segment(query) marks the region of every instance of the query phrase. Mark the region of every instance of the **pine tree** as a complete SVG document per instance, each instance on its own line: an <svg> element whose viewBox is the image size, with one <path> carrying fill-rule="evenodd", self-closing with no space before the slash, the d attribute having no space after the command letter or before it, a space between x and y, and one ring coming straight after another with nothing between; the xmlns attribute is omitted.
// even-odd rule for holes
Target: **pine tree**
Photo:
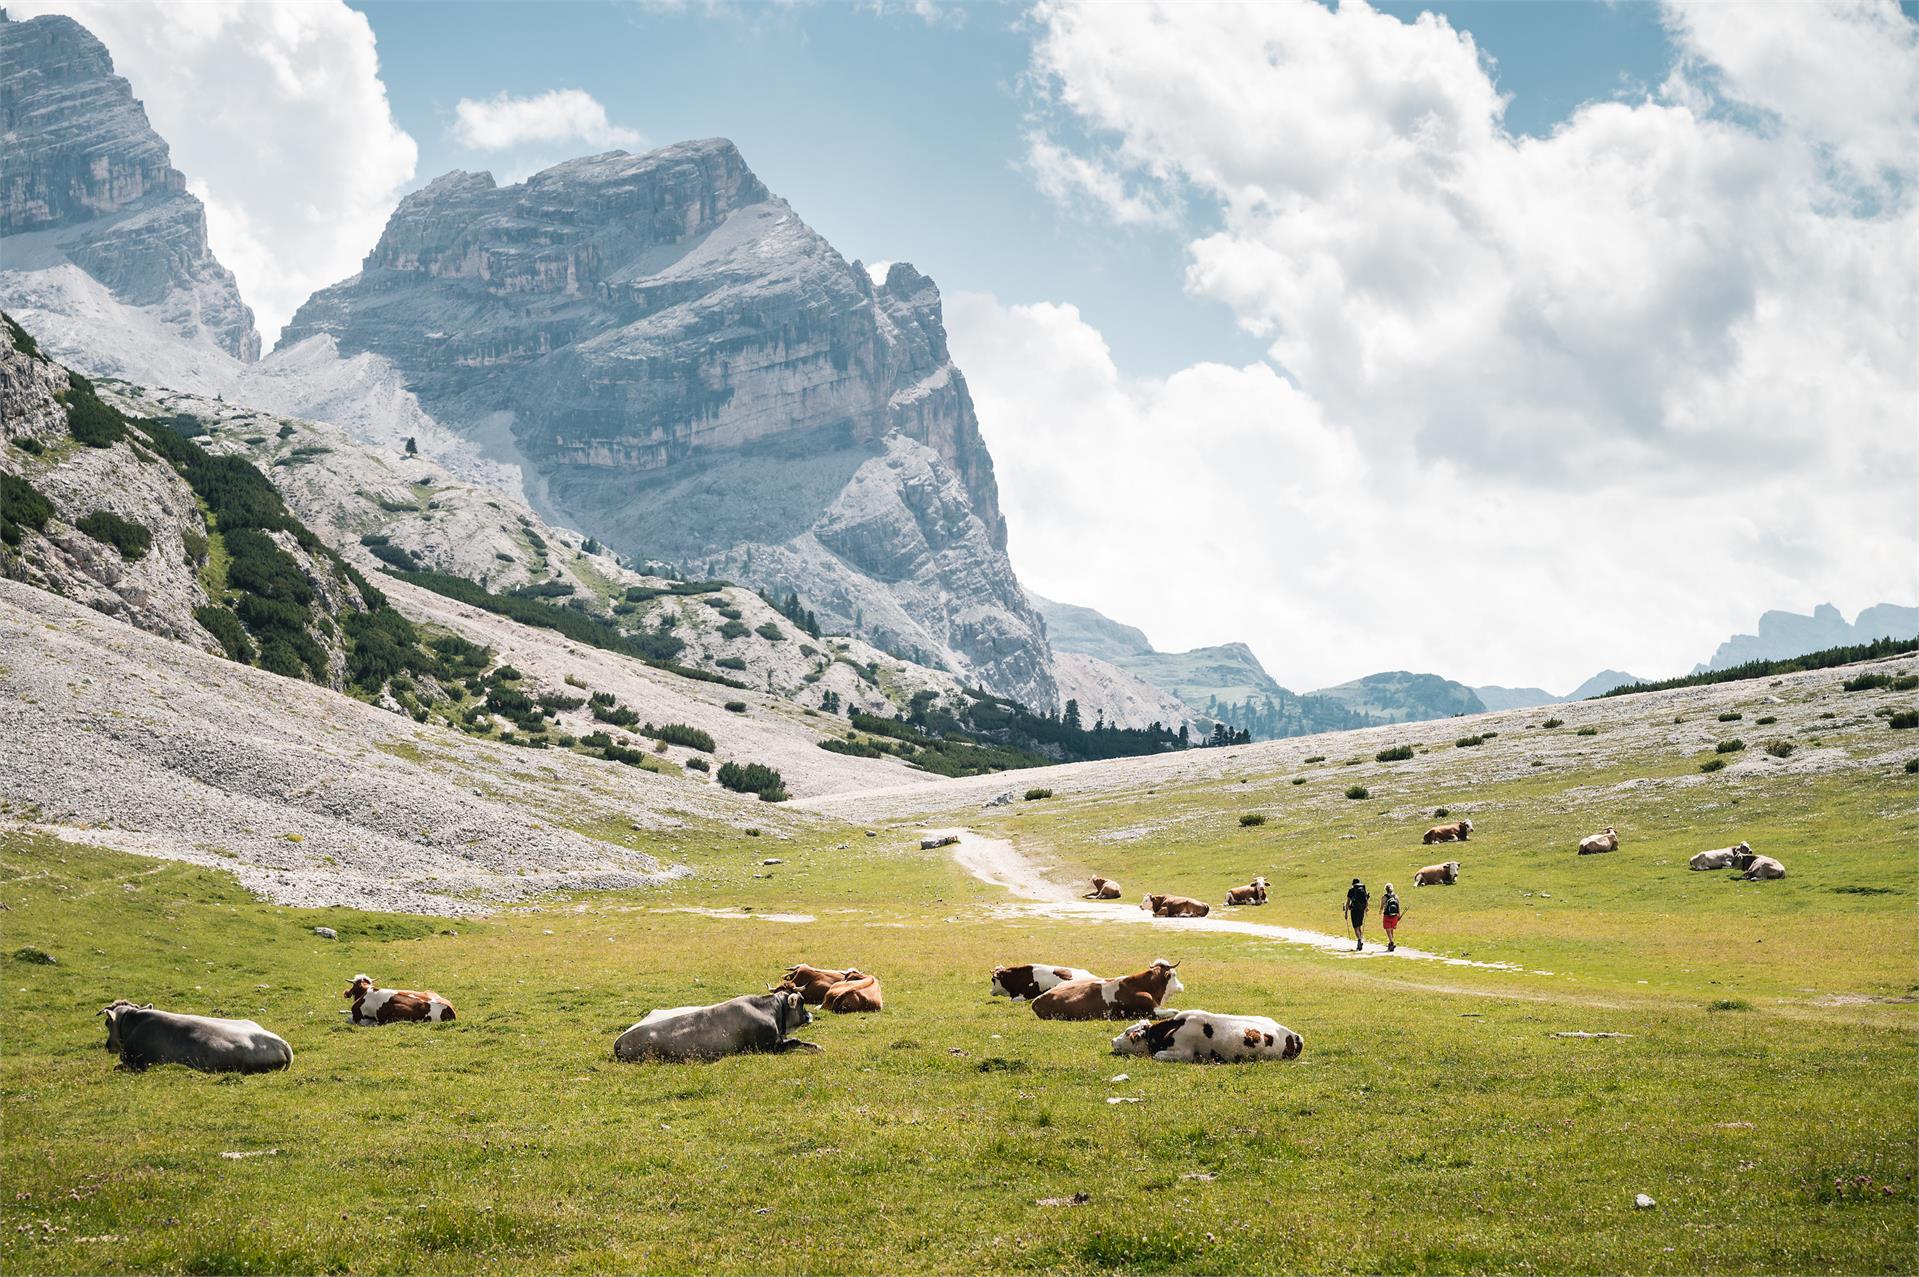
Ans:
<svg viewBox="0 0 1919 1277"><path fill-rule="evenodd" d="M405 451L408 456L417 455L418 451L417 441L414 437L410 436L406 439L405 446Z"/></svg>
<svg viewBox="0 0 1919 1277"><path fill-rule="evenodd" d="M1082 724L1079 706L1076 699L1069 699L1066 704L1064 713L1063 726L1070 731L1076 732L1082 730Z"/></svg>

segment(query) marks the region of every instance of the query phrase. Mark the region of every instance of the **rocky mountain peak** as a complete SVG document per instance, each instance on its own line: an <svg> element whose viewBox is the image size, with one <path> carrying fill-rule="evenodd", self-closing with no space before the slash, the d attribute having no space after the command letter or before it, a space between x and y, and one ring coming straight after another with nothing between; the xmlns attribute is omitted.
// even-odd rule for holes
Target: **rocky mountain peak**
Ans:
<svg viewBox="0 0 1919 1277"><path fill-rule="evenodd" d="M427 412L495 460L519 466L535 508L629 555L650 555L781 592L795 591L827 622L1046 710L1057 703L1043 627L1013 579L993 470L963 378L950 361L937 287L908 264L895 264L877 286L765 187L730 141L706 138L635 155L618 151L567 161L506 187L484 174L450 173L403 200L359 274L314 296L295 316L284 342L329 334L347 359L368 351L391 363Z"/></svg>
<svg viewBox="0 0 1919 1277"><path fill-rule="evenodd" d="M15 22L0 14L0 233L6 237L4 271L0 273L0 300L31 321L43 308L81 310L73 295L95 283L121 304L145 310L177 334L247 362L258 358L261 344L251 312L241 301L235 281L208 249L205 215L126 80L115 74L107 48L78 22L56 14Z"/></svg>

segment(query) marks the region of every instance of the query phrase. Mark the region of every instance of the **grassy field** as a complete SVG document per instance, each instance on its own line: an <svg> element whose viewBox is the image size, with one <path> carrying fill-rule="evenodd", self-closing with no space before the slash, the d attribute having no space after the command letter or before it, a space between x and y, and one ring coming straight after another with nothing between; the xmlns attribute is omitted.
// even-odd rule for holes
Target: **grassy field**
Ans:
<svg viewBox="0 0 1919 1277"><path fill-rule="evenodd" d="M1919 1022L1912 778L1892 766L1702 784L1628 784L1697 770L1654 755L1456 791L1416 792L1373 765L1246 776L1157 792L1023 803L969 820L1061 868L1209 898L1263 871L1275 898L1247 918L1334 931L1346 880L1401 886L1409 945L1525 968L1502 971L1333 954L1243 937L1009 917L941 852L920 852L913 829L804 823L791 840L683 833L674 842L697 875L648 893L602 893L475 921L291 910L255 902L218 874L18 833L0 841L0 956L38 947L55 965L4 957L4 1271L1231 1271L1912 1272L1919 1240ZM1045 1023L986 991L993 964L1038 959L1118 973L1162 954L1183 960L1187 1006L1270 1014L1306 1038L1299 1062L1227 1069L1159 1065L1107 1054L1113 1025ZM827 1052L673 1067L616 1064L611 1040L646 1009L757 991L794 960L860 965L885 980L885 1014L820 1021L803 1032ZM113 996L259 1020L295 1046L290 1072L243 1079L114 1070L95 1011ZM386 984L437 988L460 1008L454 1025L351 1029L339 993L360 969ZM1790 878L1763 885L1684 870L1687 854L1743 837L1788 859ZM1417 835L1443 803L1480 827L1466 848L1423 849ZM1447 857L1467 864L1457 888L1410 890L1411 869ZM1579 859L1572 842L1610 820L1626 839L1617 855ZM1381 801L1332 801L1361 772Z"/></svg>

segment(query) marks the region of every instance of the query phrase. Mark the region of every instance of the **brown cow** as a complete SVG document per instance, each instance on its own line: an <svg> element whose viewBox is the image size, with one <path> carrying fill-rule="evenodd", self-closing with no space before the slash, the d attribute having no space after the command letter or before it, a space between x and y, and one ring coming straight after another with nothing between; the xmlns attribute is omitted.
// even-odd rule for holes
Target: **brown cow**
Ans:
<svg viewBox="0 0 1919 1277"><path fill-rule="evenodd" d="M1463 819L1452 823L1433 826L1426 831L1421 840L1426 844L1456 841L1467 841L1474 825L1470 819Z"/></svg>
<svg viewBox="0 0 1919 1277"><path fill-rule="evenodd" d="M1267 901L1268 881L1263 876L1254 878L1248 885L1229 889L1225 901L1225 905L1264 905Z"/></svg>
<svg viewBox="0 0 1919 1277"><path fill-rule="evenodd" d="M1092 882L1092 891L1082 898L1091 899L1117 899L1121 897L1121 887L1117 882L1103 877L1093 877Z"/></svg>
<svg viewBox="0 0 1919 1277"><path fill-rule="evenodd" d="M833 985L826 991L822 1003L825 1010L836 1013L880 1012L883 1008L883 997L880 985L875 977L850 969L846 973L846 979Z"/></svg>
<svg viewBox="0 0 1919 1277"><path fill-rule="evenodd" d="M1451 861L1441 864L1428 866L1417 871L1414 876L1414 886L1435 885L1453 885L1457 882L1460 868L1459 862Z"/></svg>
<svg viewBox="0 0 1919 1277"><path fill-rule="evenodd" d="M1156 1014L1161 1001L1169 994L1183 992L1184 988L1174 971L1178 964L1157 958L1145 971L1116 979L1072 981L1055 987L1033 1000L1033 1009L1039 1018L1051 1020L1094 1020Z"/></svg>
<svg viewBox="0 0 1919 1277"><path fill-rule="evenodd" d="M828 990L833 986L859 974L855 969L840 970L819 968L802 963L788 967L781 984L773 987L770 992L800 992L805 1003L811 1005L821 1005Z"/></svg>
<svg viewBox="0 0 1919 1277"><path fill-rule="evenodd" d="M1016 1000L1031 999L1062 984L1077 980L1097 981L1102 978L1085 969L1037 964L995 967L991 981L991 993Z"/></svg>
<svg viewBox="0 0 1919 1277"><path fill-rule="evenodd" d="M1205 917L1210 911L1210 905L1188 897L1150 893L1143 898L1140 908L1158 917Z"/></svg>
<svg viewBox="0 0 1919 1277"><path fill-rule="evenodd" d="M456 1018L454 1009L446 999L432 991L416 991L378 988L367 974L361 974L356 976L342 996L352 1002L351 1020L359 1024L383 1024L399 1021L450 1021Z"/></svg>

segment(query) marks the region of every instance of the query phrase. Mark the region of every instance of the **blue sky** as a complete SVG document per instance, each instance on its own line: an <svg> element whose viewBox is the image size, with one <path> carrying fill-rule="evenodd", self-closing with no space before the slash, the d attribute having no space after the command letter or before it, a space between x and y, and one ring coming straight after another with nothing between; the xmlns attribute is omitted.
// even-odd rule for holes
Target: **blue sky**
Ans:
<svg viewBox="0 0 1919 1277"><path fill-rule="evenodd" d="M987 292L1007 302L1070 300L1105 336L1119 365L1135 376L1160 376L1202 359L1239 363L1259 357L1265 343L1242 332L1225 306L1185 295L1185 241L1208 220L1201 206L1183 228L1109 226L1062 211L1019 168L1034 97L1024 85L1032 36L1019 5L971 4L929 23L901 6L882 13L848 4L662 8L598 2L458 5L364 1L353 5L372 21L393 115L420 147L416 187L451 169L524 169L571 156L577 142L502 158L461 147L452 136L457 101L577 87L597 98L615 124L638 130L654 146L707 135L731 137L763 180L849 258L910 261L950 292ZM1467 3L1378 5L1410 21L1426 10L1443 14L1494 60L1509 129L1543 135L1582 102L1643 91L1665 75L1673 51L1652 5Z"/></svg>

